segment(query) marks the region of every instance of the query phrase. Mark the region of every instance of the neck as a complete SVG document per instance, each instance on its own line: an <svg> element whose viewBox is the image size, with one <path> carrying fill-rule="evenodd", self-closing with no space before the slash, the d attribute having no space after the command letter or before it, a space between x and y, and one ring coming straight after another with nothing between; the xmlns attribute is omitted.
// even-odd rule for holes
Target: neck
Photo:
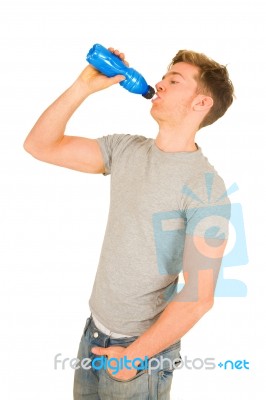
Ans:
<svg viewBox="0 0 266 400"><path fill-rule="evenodd" d="M196 132L186 132L178 130L164 129L160 129L155 141L156 144L159 149L166 152L188 152L197 151L198 147L195 142L195 138Z"/></svg>

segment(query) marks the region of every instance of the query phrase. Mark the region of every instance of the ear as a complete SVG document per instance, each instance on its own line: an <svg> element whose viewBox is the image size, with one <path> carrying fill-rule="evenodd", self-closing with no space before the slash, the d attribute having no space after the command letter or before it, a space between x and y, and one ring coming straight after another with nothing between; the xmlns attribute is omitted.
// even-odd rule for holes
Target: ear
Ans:
<svg viewBox="0 0 266 400"><path fill-rule="evenodd" d="M213 105L213 101L212 97L205 95L197 95L193 101L193 110L198 111L208 111Z"/></svg>

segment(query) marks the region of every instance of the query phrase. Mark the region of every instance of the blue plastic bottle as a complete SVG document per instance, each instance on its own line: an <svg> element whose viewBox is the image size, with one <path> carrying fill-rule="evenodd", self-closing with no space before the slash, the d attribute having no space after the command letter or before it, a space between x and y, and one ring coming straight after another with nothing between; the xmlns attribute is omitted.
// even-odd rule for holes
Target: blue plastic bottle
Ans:
<svg viewBox="0 0 266 400"><path fill-rule="evenodd" d="M94 44L87 55L86 59L92 66L103 74L109 77L112 77L116 75L124 75L126 79L119 84L132 93L140 94L147 99L151 99L155 93L153 87L149 86L143 76L138 72L134 69L126 66L120 58L101 45L99 44Z"/></svg>

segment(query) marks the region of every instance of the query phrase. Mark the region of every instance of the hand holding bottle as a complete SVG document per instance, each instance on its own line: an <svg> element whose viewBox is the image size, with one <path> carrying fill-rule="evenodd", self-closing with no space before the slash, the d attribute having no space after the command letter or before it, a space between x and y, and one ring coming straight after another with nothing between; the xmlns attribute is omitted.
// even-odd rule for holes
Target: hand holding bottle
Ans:
<svg viewBox="0 0 266 400"><path fill-rule="evenodd" d="M149 86L143 76L139 72L134 69L129 67L127 63L123 62L124 58L124 54L117 51L109 51L113 48L107 49L99 44L95 44L90 50L87 56L87 61L103 74L109 77L114 77L118 75L124 75L125 79L119 82L121 86L132 93L140 94L147 99L151 99L155 92L153 88Z"/></svg>
<svg viewBox="0 0 266 400"><path fill-rule="evenodd" d="M78 79L81 83L85 84L91 93L93 93L107 88L113 85L121 82L126 79L124 75L116 75L112 77L108 77L100 72L96 69L90 64L89 64L81 73ZM123 63L127 66L129 66L128 62L125 59L125 54L118 51L111 47L107 49L120 58Z"/></svg>

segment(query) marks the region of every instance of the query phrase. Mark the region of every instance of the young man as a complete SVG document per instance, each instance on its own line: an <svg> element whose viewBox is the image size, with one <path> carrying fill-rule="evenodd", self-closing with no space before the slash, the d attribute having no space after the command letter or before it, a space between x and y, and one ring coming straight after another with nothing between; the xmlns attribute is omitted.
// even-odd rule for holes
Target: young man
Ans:
<svg viewBox="0 0 266 400"><path fill-rule="evenodd" d="M75 373L74 400L89 399L137 399L169 399L173 369L180 363L180 340L213 305L215 286L227 239L228 221L230 217L230 204L223 181L195 142L195 135L199 129L212 123L222 116L233 101L233 87L226 68L202 54L184 50L177 53L163 78L156 86L156 95L152 101L151 114L160 127L155 140L140 136L115 134L97 139L91 139L64 135L66 125L73 113L88 96L123 80L123 76L108 78L88 65L71 87L66 90L41 116L27 137L24 148L39 160L84 172L111 175L111 202L108 222L99 264L89 305L92 315L87 319L78 354L78 360L89 359L89 369L79 364ZM181 289L178 285L178 276L182 270L185 283ZM124 60L124 55L113 48L109 49ZM143 360L149 360L148 366L143 364ZM169 360L163 364L162 358Z"/></svg>

